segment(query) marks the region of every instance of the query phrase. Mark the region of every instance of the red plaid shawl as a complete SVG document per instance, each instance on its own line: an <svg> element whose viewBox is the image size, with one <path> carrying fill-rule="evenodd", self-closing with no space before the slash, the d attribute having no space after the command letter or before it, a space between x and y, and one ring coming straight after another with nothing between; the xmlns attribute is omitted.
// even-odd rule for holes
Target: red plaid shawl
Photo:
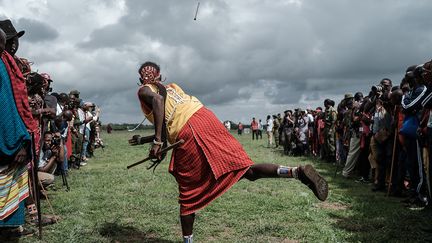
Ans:
<svg viewBox="0 0 432 243"><path fill-rule="evenodd" d="M19 113L29 132L35 132L38 126L35 120L33 119L30 107L28 101L26 83L24 78L13 57L5 51L1 54L1 58L5 65L11 81L14 96L16 105Z"/></svg>
<svg viewBox="0 0 432 243"><path fill-rule="evenodd" d="M184 126L179 134L177 139L184 139L185 143L173 151L169 171L172 173L179 185L179 199L181 215L188 215L204 207L221 195L236 183L240 179L253 163L240 144L227 130L211 111L204 107L194 114Z"/></svg>

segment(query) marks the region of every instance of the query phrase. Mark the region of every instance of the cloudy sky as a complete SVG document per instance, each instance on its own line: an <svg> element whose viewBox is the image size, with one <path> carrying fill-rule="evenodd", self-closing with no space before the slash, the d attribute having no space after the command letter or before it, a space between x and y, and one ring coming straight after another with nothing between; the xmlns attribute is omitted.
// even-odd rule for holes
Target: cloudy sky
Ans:
<svg viewBox="0 0 432 243"><path fill-rule="evenodd" d="M102 122L140 122L143 118L136 95L138 78L137 69L142 62L150 60L160 63L166 82L176 82L187 92L197 97L215 112L221 120L249 122L252 116L264 119L267 114L279 113L288 108L321 106L324 98L331 98L338 102L342 99L344 93L360 91L367 92L373 84L385 77L391 78L395 84L399 83L407 66L422 63L431 58L432 32L432 3L426 0L413 1L397 0L325 0L201 0L197 20L193 20L198 0L73 0L0 0L0 19L12 19L17 31L26 30L25 35L20 40L20 48L17 54L34 62L33 70L49 73L54 81L53 86L55 92L62 92L79 89L84 100L95 102L102 108Z"/></svg>

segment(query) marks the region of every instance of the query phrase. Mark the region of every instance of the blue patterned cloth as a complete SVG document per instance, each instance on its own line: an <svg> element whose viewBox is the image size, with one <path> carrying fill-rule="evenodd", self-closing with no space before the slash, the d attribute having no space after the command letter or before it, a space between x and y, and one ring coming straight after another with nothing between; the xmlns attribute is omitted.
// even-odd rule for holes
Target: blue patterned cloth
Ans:
<svg viewBox="0 0 432 243"><path fill-rule="evenodd" d="M10 79L7 71L5 65L0 58L0 157L6 157L11 156L17 152L21 147L25 140L30 140L30 136L23 121L20 116L17 109L14 98Z"/></svg>
<svg viewBox="0 0 432 243"><path fill-rule="evenodd" d="M18 209L12 214L10 216L3 220L0 220L0 228L5 227L16 227L24 224L25 218L25 209L26 207L24 201L22 201L19 205Z"/></svg>

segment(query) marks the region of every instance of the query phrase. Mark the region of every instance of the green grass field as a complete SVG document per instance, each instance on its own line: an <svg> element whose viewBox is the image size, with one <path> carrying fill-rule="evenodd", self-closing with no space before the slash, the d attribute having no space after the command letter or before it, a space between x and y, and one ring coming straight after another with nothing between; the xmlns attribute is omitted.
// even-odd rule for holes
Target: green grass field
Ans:
<svg viewBox="0 0 432 243"><path fill-rule="evenodd" d="M334 179L335 166L304 158L298 158L283 156L280 151L266 148L266 140L252 141L248 133L238 138L250 156L257 163L268 162L293 166L301 164L312 163L329 182L330 190L328 200L324 203L317 200L309 189L297 181L285 179L264 179L253 182L242 180L226 193L197 214L193 239L197 242L419 242L432 241L432 210L411 211L403 207L399 198L387 198L384 193L374 193L370 191L371 186L344 179L339 175ZM98 149L93 159L87 165L79 170L72 170L67 178L72 191L66 192L61 184L61 177L56 178L57 191L49 191L49 197L56 214L60 215L61 221L57 224L44 227L42 242L180 242L181 234L178 213L179 211L177 185L174 179L168 172L168 159L161 164L154 173L143 164L127 171L126 166L147 156L149 145L130 147L127 142L132 133L114 131L114 134L102 134L107 147L103 151ZM39 242L35 236L20 239L20 242ZM47 202L43 201L43 213L51 214Z"/></svg>

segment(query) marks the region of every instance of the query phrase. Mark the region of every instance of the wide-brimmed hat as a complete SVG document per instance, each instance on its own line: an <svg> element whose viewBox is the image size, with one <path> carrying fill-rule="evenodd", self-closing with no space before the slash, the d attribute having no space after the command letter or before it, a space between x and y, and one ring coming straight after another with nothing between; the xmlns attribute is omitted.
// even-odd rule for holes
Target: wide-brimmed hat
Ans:
<svg viewBox="0 0 432 243"><path fill-rule="evenodd" d="M4 31L6 35L6 39L8 40L13 38L16 37L20 38L20 37L24 35L25 31L21 30L23 31L17 32L16 30L12 23L9 19L5 20L1 20L0 23L0 28Z"/></svg>

